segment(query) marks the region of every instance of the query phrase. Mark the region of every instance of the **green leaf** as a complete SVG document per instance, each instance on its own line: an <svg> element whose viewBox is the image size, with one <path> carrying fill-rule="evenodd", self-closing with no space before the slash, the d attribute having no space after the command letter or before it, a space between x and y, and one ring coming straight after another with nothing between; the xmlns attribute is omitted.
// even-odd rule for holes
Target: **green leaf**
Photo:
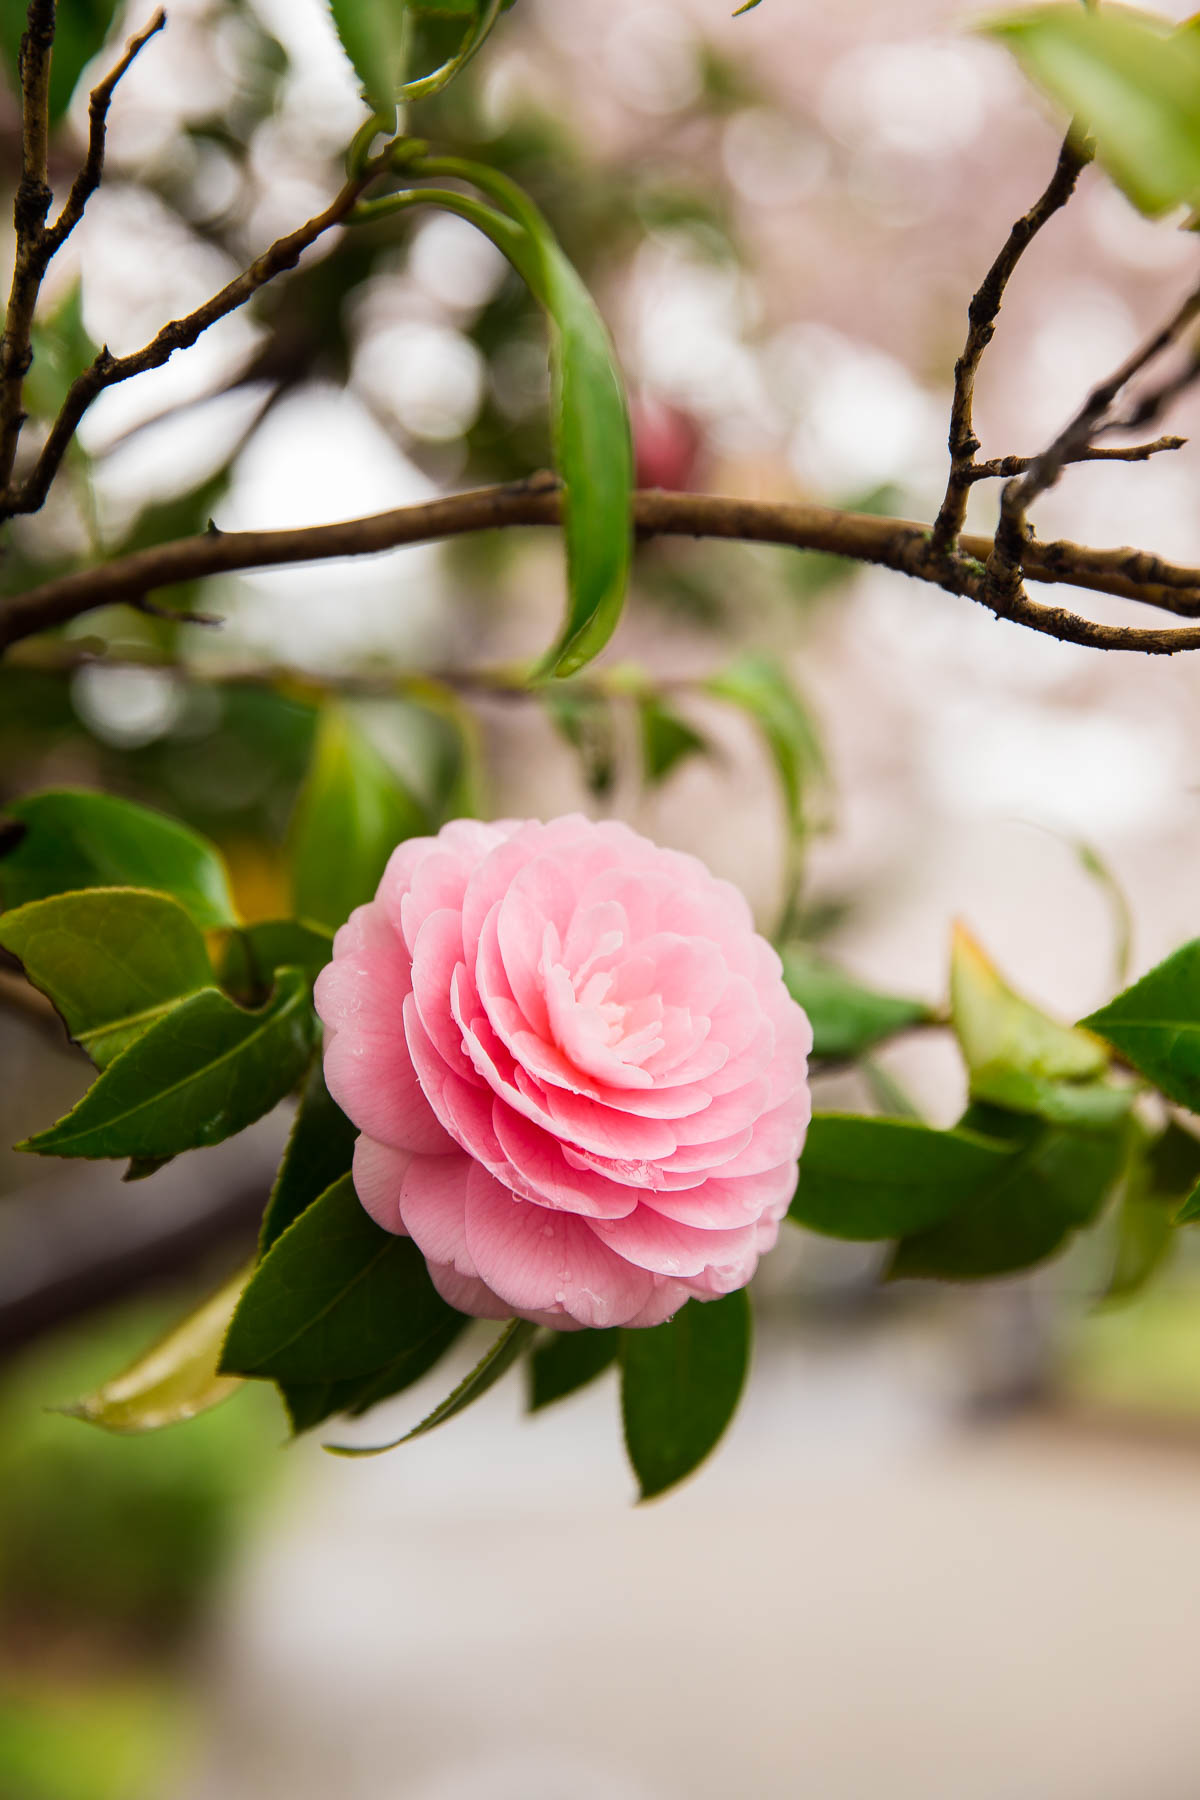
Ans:
<svg viewBox="0 0 1200 1800"><path fill-rule="evenodd" d="M50 114L52 123L57 123L66 111L80 77L87 64L103 47L116 11L116 0L58 0L50 84ZM27 14L26 0L8 0L0 9L0 48L13 91L17 92L17 62Z"/></svg>
<svg viewBox="0 0 1200 1800"><path fill-rule="evenodd" d="M296 911L304 918L335 930L355 907L372 898L392 850L404 840L429 830L429 821L422 807L348 716L338 708L326 707L322 712L309 771L298 799L290 834Z"/></svg>
<svg viewBox="0 0 1200 1800"><path fill-rule="evenodd" d="M968 1203L931 1228L909 1236L899 1244L888 1271L888 1279L919 1277L972 1280L1012 1273L1048 1259L1078 1230L1094 1221L1120 1174L1128 1151L1125 1131L1117 1129L1104 1133L1053 1126L1032 1117L977 1104L969 1110L963 1123L992 1137L1009 1141L1012 1152L979 1187Z"/></svg>
<svg viewBox="0 0 1200 1800"><path fill-rule="evenodd" d="M311 1054L315 1028L308 985L300 971L284 970L271 999L258 1011L243 1010L216 988L205 989L178 1004L112 1061L72 1111L50 1128L18 1146L39 1154L72 1157L162 1157L219 1142L237 1133L272 1108L296 1084Z"/></svg>
<svg viewBox="0 0 1200 1800"><path fill-rule="evenodd" d="M180 905L164 895L128 888L94 889L55 896L0 914L0 945L21 959L28 979L54 1003L72 1036L102 1069L185 996L212 985L213 974L202 934Z"/></svg>
<svg viewBox="0 0 1200 1800"><path fill-rule="evenodd" d="M1081 1022L1084 1027L1100 1035L1168 1097L1193 1110L1200 1109L1200 940L1191 940L1101 1009Z"/></svg>
<svg viewBox="0 0 1200 1800"><path fill-rule="evenodd" d="M749 1296L744 1289L710 1302L689 1301L669 1322L653 1328L621 1331L622 1404L626 1447L644 1501L661 1494L689 1476L712 1452L732 1419L743 1390L751 1353L752 1317Z"/></svg>
<svg viewBox="0 0 1200 1800"><path fill-rule="evenodd" d="M856 1240L877 1240L904 1236L937 1224L969 1203L1013 1159L1007 1147L968 1130L939 1131L915 1121L830 1113L815 1115L810 1122L800 1164L800 1177L788 1216L794 1222L827 1235Z"/></svg>
<svg viewBox="0 0 1200 1800"><path fill-rule="evenodd" d="M608 332L587 289L537 213L530 207L521 222L537 227L532 232L541 274L534 289L553 322L551 349L552 415L558 469L562 479L568 590L567 616L558 640L540 666L541 673L568 676L590 661L610 641L623 609L632 554L633 449L625 389Z"/></svg>
<svg viewBox="0 0 1200 1800"><path fill-rule="evenodd" d="M537 1327L526 1321L514 1319L508 1323L481 1360L447 1398L416 1426L401 1437L379 1446L326 1446L335 1454L351 1457L380 1455L431 1431L466 1409L491 1388L514 1364L536 1333Z"/></svg>
<svg viewBox="0 0 1200 1800"><path fill-rule="evenodd" d="M218 1374L218 1361L224 1336L250 1274L250 1267L241 1270L122 1373L74 1403L59 1410L115 1433L130 1434L147 1432L192 1418L225 1400L242 1385L240 1377Z"/></svg>
<svg viewBox="0 0 1200 1800"><path fill-rule="evenodd" d="M237 918L224 865L215 847L196 833L157 812L103 793L58 789L7 802L4 815L13 820L13 847L0 857L0 898L7 909L70 891L100 887L136 887L169 894L178 901L202 930L236 924Z"/></svg>
<svg viewBox="0 0 1200 1800"><path fill-rule="evenodd" d="M645 778L650 785L662 781L682 761L692 754L705 752L708 747L706 740L685 720L665 706L656 695L644 695L638 699L638 714Z"/></svg>
<svg viewBox="0 0 1200 1800"><path fill-rule="evenodd" d="M1089 10L1062 3L1000 18L985 27L1014 53L1029 77L1076 118L1078 131L1094 136L1097 159L1136 207L1153 217L1178 205L1200 203L1200 43L1194 31L1172 32L1168 20L1121 6Z"/></svg>
<svg viewBox="0 0 1200 1800"><path fill-rule="evenodd" d="M793 998L805 1009L813 1028L813 1058L855 1058L890 1036L931 1019L931 1010L921 1001L870 990L802 946L785 946L780 950L786 985Z"/></svg>
<svg viewBox="0 0 1200 1800"><path fill-rule="evenodd" d="M396 93L404 74L404 17L408 0L328 0L339 40L360 82L365 100L386 131L394 132L397 121Z"/></svg>
<svg viewBox="0 0 1200 1800"><path fill-rule="evenodd" d="M1116 1213L1112 1264L1104 1293L1100 1297L1104 1302L1126 1301L1141 1292L1168 1257L1176 1243L1170 1206L1181 1197L1156 1191L1149 1147L1141 1133L1142 1141L1136 1145L1126 1175Z"/></svg>
<svg viewBox="0 0 1200 1800"><path fill-rule="evenodd" d="M1016 1111L1035 1113L1053 1123L1103 1128L1125 1115L1131 1103L1132 1092L1102 1082L1109 1060L1105 1046L1091 1033L1059 1023L1013 992L962 924L955 926L951 959L951 1018L968 1067L971 1097Z"/></svg>
<svg viewBox="0 0 1200 1800"><path fill-rule="evenodd" d="M617 1330L594 1329L574 1332L554 1332L532 1352L528 1363L529 1385L528 1403L530 1411L536 1411L579 1390L603 1373L617 1358L619 1339Z"/></svg>
<svg viewBox="0 0 1200 1800"><path fill-rule="evenodd" d="M259 1244L260 1259L291 1224L333 1184L350 1173L358 1131L329 1095L319 1057L311 1068L263 1218Z"/></svg>
<svg viewBox="0 0 1200 1800"><path fill-rule="evenodd" d="M804 827L807 797L815 783L825 780L826 764L817 734L799 694L774 659L748 652L707 684L710 693L743 709L760 729L774 761L784 795L789 823L795 833Z"/></svg>
<svg viewBox="0 0 1200 1800"><path fill-rule="evenodd" d="M322 1382L372 1376L405 1355L419 1356L427 1344L446 1330L448 1317L458 1317L434 1289L421 1254L411 1239L383 1231L362 1208L349 1174L338 1179L283 1232L257 1267L235 1315L226 1340L221 1367L226 1372L299 1383Z"/></svg>
<svg viewBox="0 0 1200 1800"><path fill-rule="evenodd" d="M282 1382L280 1389L294 1433L299 1435L337 1414L360 1416L374 1406L414 1385L447 1353L470 1322L467 1316L453 1311L421 1342L404 1350L374 1373L364 1377L316 1383Z"/></svg>
<svg viewBox="0 0 1200 1800"><path fill-rule="evenodd" d="M242 928L229 936L220 965L221 984L240 997L270 988L279 969L289 967L301 969L311 983L332 957L332 933L325 927L306 925L296 920L286 919L259 922Z"/></svg>

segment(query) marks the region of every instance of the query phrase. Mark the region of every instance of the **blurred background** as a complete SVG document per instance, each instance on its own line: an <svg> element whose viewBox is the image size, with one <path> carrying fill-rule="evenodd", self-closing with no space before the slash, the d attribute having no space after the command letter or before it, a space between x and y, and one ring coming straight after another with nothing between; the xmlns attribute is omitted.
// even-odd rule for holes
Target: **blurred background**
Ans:
<svg viewBox="0 0 1200 1800"><path fill-rule="evenodd" d="M877 1250L792 1234L761 1272L758 1363L745 1406L718 1458L680 1495L634 1511L612 1379L529 1422L514 1382L446 1430L389 1458L348 1465L286 1435L272 1396L254 1391L157 1439L111 1440L49 1410L112 1372L245 1253L288 1123L284 1116L129 1187L107 1168L63 1169L6 1150L83 1091L86 1067L10 972L0 975L0 1797L14 1800L705 1800L737 1795L900 1800L1184 1800L1195 1793L1192 1655L1200 1576L1188 1552L1200 1497L1200 1266L1184 1244L1154 1286L1133 1291L1164 1247L1101 1228L1046 1271L982 1291L880 1286ZM430 815L614 813L743 885L765 932L788 928L867 981L943 1002L950 922L961 916L1022 991L1073 1019L1113 992L1127 901L1136 973L1196 932L1200 663L1115 658L1036 637L903 577L765 548L661 542L640 551L628 615L600 667L661 681L697 741L665 768L646 769L634 706L603 685L541 700L490 693L477 674L543 647L562 601L555 535L511 532L347 564L255 574L164 597L223 615L219 632L113 609L0 666L0 800L45 785L99 785L167 809L220 840L251 919L285 905L280 852L322 696L341 689ZM772 0L735 22L727 0L519 0L462 82L412 114L413 131L507 171L532 191L603 306L631 384L641 482L933 517L944 479L949 380L972 288L1053 167L1059 132L962 0ZM549 462L543 324L498 254L459 219L431 214L324 240L293 275L165 367L101 397L46 511L15 524L0 569L5 587L196 530L312 524L530 472ZM96 344L132 350L330 197L362 109L321 0L172 0L169 24L126 78L112 113L107 181L47 284L30 410L45 419ZM1195 278L1196 239L1144 221L1094 170L1021 266L980 381L976 420L987 456L1034 451ZM1144 465L1078 467L1039 508L1039 530L1200 560L1196 449ZM823 754L809 757L798 863L773 771L748 720L699 690L746 649L765 651L795 684ZM927 1032L887 1048L864 1075L821 1077L818 1105L912 1104L941 1125L961 1111L965 1087L952 1043ZM86 34L60 57L55 178L77 163L89 84ZM0 188L15 186L20 139L12 73L23 6L1 0ZM382 1442L450 1386L446 1369L352 1431ZM1125 603L1088 596L1094 617L1136 622ZM146 22L138 6L117 9L110 42ZM996 496L978 485L971 522L986 530Z"/></svg>

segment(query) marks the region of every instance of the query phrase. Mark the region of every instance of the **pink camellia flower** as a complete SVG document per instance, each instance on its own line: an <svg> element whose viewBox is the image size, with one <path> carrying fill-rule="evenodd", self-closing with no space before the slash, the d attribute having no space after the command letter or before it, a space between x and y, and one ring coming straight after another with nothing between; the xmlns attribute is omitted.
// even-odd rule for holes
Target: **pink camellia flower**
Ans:
<svg viewBox="0 0 1200 1800"><path fill-rule="evenodd" d="M775 951L755 932L745 898L692 857L657 847L622 824L568 816L548 823L452 821L436 837L408 840L394 851L373 901L358 908L336 936L333 959L316 982L328 1089L359 1129L353 1181L367 1212L388 1231L412 1235L441 1294L458 1310L489 1318L521 1317L556 1328L656 1325L693 1297L710 1300L747 1283L791 1201L810 1108L806 1063L812 1040L806 1015L787 993Z"/></svg>

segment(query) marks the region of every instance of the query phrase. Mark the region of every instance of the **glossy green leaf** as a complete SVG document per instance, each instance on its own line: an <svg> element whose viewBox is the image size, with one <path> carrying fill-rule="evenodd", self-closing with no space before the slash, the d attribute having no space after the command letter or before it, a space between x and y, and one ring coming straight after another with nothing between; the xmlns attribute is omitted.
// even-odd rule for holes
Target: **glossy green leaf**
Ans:
<svg viewBox="0 0 1200 1800"><path fill-rule="evenodd" d="M361 84L364 99L385 130L395 131L397 119L396 94L404 75L404 17L409 0L328 0L339 40Z"/></svg>
<svg viewBox="0 0 1200 1800"><path fill-rule="evenodd" d="M220 1142L266 1113L294 1087L310 1058L315 1034L309 987L300 971L284 970L269 1002L257 1011L244 1010L215 988L205 989L178 1004L112 1061L72 1111L56 1124L19 1146L42 1155L102 1158L157 1158Z"/></svg>
<svg viewBox="0 0 1200 1800"><path fill-rule="evenodd" d="M917 1277L971 1280L1007 1274L1039 1264L1060 1249L1072 1234L1095 1220L1119 1177L1126 1158L1126 1131L1117 1128L1103 1133L1058 1127L1029 1116L978 1104L970 1109L963 1123L989 1136L1007 1141L1011 1152L966 1204L929 1229L905 1238L898 1246L888 1272L890 1279Z"/></svg>
<svg viewBox="0 0 1200 1800"><path fill-rule="evenodd" d="M662 781L687 757L708 750L707 741L688 722L666 706L656 695L645 695L638 700L638 715L643 764L646 780L652 784Z"/></svg>
<svg viewBox="0 0 1200 1800"><path fill-rule="evenodd" d="M453 1312L432 1287L424 1259L411 1239L383 1231L363 1209L348 1174L337 1180L282 1233L259 1264L243 1296L227 1336L221 1365L223 1371L304 1384L374 1376L406 1354L418 1359L428 1344L446 1331Z"/></svg>
<svg viewBox="0 0 1200 1800"><path fill-rule="evenodd" d="M1014 53L1031 79L1075 117L1080 131L1093 135L1097 158L1135 206L1151 216L1200 200L1200 42L1193 31L1173 32L1168 20L1119 5L1088 10L1073 4L1043 6L996 20L986 28Z"/></svg>
<svg viewBox="0 0 1200 1800"><path fill-rule="evenodd" d="M289 967L301 969L311 983L332 957L333 934L329 929L286 919L257 922L229 935L220 964L221 984L241 999L269 989L279 969Z"/></svg>
<svg viewBox="0 0 1200 1800"><path fill-rule="evenodd" d="M333 1453L349 1457L371 1456L384 1453L425 1434L456 1416L481 1397L507 1372L524 1352L538 1329L527 1321L513 1319L505 1327L484 1356L449 1396L416 1426L401 1437L379 1446L327 1446Z"/></svg>
<svg viewBox="0 0 1200 1800"><path fill-rule="evenodd" d="M542 673L568 676L597 655L613 635L624 605L632 553L633 450L625 390L609 335L589 292L537 214L538 227L534 238L541 273L535 291L553 323L551 347L552 407L557 466L562 479L568 586L567 614L561 635L541 666Z"/></svg>
<svg viewBox="0 0 1200 1800"><path fill-rule="evenodd" d="M707 1303L691 1299L669 1322L653 1328L621 1331L622 1406L626 1449L639 1482L641 1500L653 1498L678 1484L698 1468L719 1442L734 1415L744 1386L751 1354L752 1315L748 1293L743 1289Z"/></svg>
<svg viewBox="0 0 1200 1800"><path fill-rule="evenodd" d="M951 959L951 1018L967 1065L972 1097L1015 1111L1035 1113L1053 1123L1102 1128L1125 1115L1131 1102L1131 1092L1102 1081L1110 1060L1105 1045L1088 1032L1059 1023L1014 992L969 933L960 925L955 927Z"/></svg>
<svg viewBox="0 0 1200 1800"><path fill-rule="evenodd" d="M1012 1161L1008 1147L972 1131L939 1131L915 1121L830 1113L815 1115L810 1123L800 1163L799 1181L788 1215L793 1222L831 1236L859 1240L879 1240L904 1236L937 1224L966 1205Z"/></svg>
<svg viewBox="0 0 1200 1800"><path fill-rule="evenodd" d="M127 888L95 889L55 896L0 914L0 945L22 960L28 979L52 1001L72 1035L102 1069L184 997L213 984L213 974L202 934L181 905L165 895Z"/></svg>
<svg viewBox="0 0 1200 1800"><path fill-rule="evenodd" d="M295 906L300 917L335 930L355 907L372 898L390 854L399 842L429 830L428 815L349 716L334 706L322 711L310 768L300 794L290 832Z"/></svg>
<svg viewBox="0 0 1200 1800"><path fill-rule="evenodd" d="M778 773L792 830L799 831L804 824L807 798L815 785L825 780L826 766L820 742L808 712L798 692L773 658L748 652L708 683L709 692L745 711L762 732Z"/></svg>
<svg viewBox="0 0 1200 1800"><path fill-rule="evenodd" d="M173 895L202 929L232 925L238 922L225 868L216 848L194 832L162 814L106 794L79 790L47 791L8 802L4 808L5 821L13 820L10 840L8 823L0 823L0 898L7 909L69 891L99 887L136 887Z"/></svg>
<svg viewBox="0 0 1200 1800"><path fill-rule="evenodd" d="M536 1411L579 1390L595 1379L613 1364L618 1354L619 1335L616 1330L593 1329L573 1332L553 1332L533 1350L528 1362L528 1403L530 1411Z"/></svg>
<svg viewBox="0 0 1200 1800"><path fill-rule="evenodd" d="M922 1002L911 998L880 993L864 986L802 946L785 946L780 950L786 985L793 998L805 1009L813 1028L813 1058L855 1058L892 1035L932 1018L931 1010Z"/></svg>
<svg viewBox="0 0 1200 1800"><path fill-rule="evenodd" d="M280 1390L294 1432L298 1435L336 1415L360 1416L376 1405L408 1389L430 1371L452 1347L469 1323L467 1316L453 1311L421 1342L405 1350L369 1376L314 1383L282 1382Z"/></svg>
<svg viewBox="0 0 1200 1800"><path fill-rule="evenodd" d="M251 1271L246 1266L124 1371L62 1411L115 1433L135 1435L193 1418L223 1401L242 1385L239 1377L219 1374L217 1366L225 1333Z"/></svg>
<svg viewBox="0 0 1200 1800"><path fill-rule="evenodd" d="M1170 1098L1193 1110L1200 1110L1200 940L1193 940L1172 954L1107 1005L1081 1022L1083 1027L1101 1036L1141 1073Z"/></svg>
<svg viewBox="0 0 1200 1800"><path fill-rule="evenodd" d="M321 1061L317 1058L311 1067L283 1157L265 1210L260 1234L259 1253L261 1258L296 1219L337 1181L350 1173L358 1131L331 1097L326 1086Z"/></svg>

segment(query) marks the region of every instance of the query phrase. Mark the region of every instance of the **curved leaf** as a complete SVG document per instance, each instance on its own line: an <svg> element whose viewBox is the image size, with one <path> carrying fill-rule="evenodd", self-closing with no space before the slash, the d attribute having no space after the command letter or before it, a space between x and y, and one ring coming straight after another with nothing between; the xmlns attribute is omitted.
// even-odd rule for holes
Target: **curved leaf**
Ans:
<svg viewBox="0 0 1200 1800"><path fill-rule="evenodd" d="M304 1070L313 1049L314 1024L308 983L299 971L283 970L272 998L258 1011L245 1011L214 987L185 999L114 1059L71 1112L53 1126L17 1147L39 1154L99 1158L157 1158L216 1143L240 1131L268 1111L291 1090Z"/></svg>
<svg viewBox="0 0 1200 1800"><path fill-rule="evenodd" d="M655 1328L621 1331L622 1405L626 1447L639 1482L641 1500L651 1499L684 1480L709 1456L730 1423L743 1390L751 1353L752 1317L748 1293L743 1289L711 1302L689 1301L671 1320Z"/></svg>
<svg viewBox="0 0 1200 1800"><path fill-rule="evenodd" d="M536 1325L515 1318L507 1324L482 1358L446 1399L416 1426L399 1438L378 1446L325 1446L334 1454L350 1457L361 1457L382 1454L429 1432L466 1409L491 1388L512 1366L525 1349L537 1330Z"/></svg>
<svg viewBox="0 0 1200 1800"><path fill-rule="evenodd" d="M1008 1146L968 1130L939 1131L915 1121L833 1113L815 1115L810 1123L800 1163L799 1181L788 1215L793 1222L828 1235L850 1240L884 1240L927 1229L968 1204L1012 1159Z"/></svg>
<svg viewBox="0 0 1200 1800"><path fill-rule="evenodd" d="M217 1366L224 1335L251 1271L249 1266L241 1270L122 1373L78 1401L58 1410L118 1434L143 1433L192 1418L225 1400L242 1385L240 1377L219 1374Z"/></svg>
<svg viewBox="0 0 1200 1800"><path fill-rule="evenodd" d="M129 888L97 888L36 901L0 915L0 944L22 960L28 979L53 1002L71 1034L101 1069L187 995L212 986L213 974L203 936L184 909L168 896Z"/></svg>
<svg viewBox="0 0 1200 1800"><path fill-rule="evenodd" d="M1107 1005L1080 1022L1084 1028L1098 1034L1171 1099L1193 1110L1200 1110L1200 938L1181 947Z"/></svg>
<svg viewBox="0 0 1200 1800"><path fill-rule="evenodd" d="M99 887L136 887L169 894L181 903L201 930L238 923L224 864L213 844L162 814L110 795L82 790L53 790L7 802L3 812L12 822L12 847L0 854L0 898L7 909L69 891Z"/></svg>

